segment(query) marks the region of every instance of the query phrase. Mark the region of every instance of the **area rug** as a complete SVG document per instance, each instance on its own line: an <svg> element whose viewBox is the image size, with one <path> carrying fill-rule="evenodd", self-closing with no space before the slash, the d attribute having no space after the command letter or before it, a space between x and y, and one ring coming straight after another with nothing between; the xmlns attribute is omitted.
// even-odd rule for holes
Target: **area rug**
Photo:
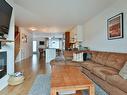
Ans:
<svg viewBox="0 0 127 95"><path fill-rule="evenodd" d="M29 92L28 95L50 95L50 81L51 77L50 76L52 75L48 74L41 74L37 75L37 76L32 86L32 87Z"/></svg>
<svg viewBox="0 0 127 95"><path fill-rule="evenodd" d="M37 75L37 76L28 94L29 95L50 95L50 85L51 75L49 74L41 74ZM96 83L95 85L96 90L95 88L95 90L96 94L94 95L108 95L105 91L100 88L102 87L99 87ZM84 90L82 91L83 95L88 95L88 90ZM68 95L70 95L69 93Z"/></svg>

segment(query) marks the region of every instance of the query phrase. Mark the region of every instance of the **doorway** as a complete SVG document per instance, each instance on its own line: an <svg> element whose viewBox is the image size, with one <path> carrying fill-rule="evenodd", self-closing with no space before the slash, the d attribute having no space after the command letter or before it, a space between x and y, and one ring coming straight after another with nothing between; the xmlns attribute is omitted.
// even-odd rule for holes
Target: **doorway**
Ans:
<svg viewBox="0 0 127 95"><path fill-rule="evenodd" d="M37 41L33 41L33 53L37 53Z"/></svg>

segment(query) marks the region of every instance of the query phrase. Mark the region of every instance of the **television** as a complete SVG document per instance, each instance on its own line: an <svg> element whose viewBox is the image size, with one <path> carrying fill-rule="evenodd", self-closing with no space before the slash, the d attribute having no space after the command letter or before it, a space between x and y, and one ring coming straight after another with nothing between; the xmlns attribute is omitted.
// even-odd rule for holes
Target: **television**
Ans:
<svg viewBox="0 0 127 95"><path fill-rule="evenodd" d="M39 44L40 45L44 45L44 41L40 41Z"/></svg>
<svg viewBox="0 0 127 95"><path fill-rule="evenodd" d="M4 0L0 0L0 37L1 39L6 38L9 31L10 21L12 13L13 8Z"/></svg>

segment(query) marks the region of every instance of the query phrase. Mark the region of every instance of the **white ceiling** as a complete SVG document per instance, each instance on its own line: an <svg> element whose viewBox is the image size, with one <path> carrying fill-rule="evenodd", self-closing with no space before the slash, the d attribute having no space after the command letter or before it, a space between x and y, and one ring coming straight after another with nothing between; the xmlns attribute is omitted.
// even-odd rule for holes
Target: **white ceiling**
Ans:
<svg viewBox="0 0 127 95"><path fill-rule="evenodd" d="M34 31L51 32L64 32L76 25L83 24L94 16L103 11L104 9L109 7L112 3L116 1L117 0L14 0L15 4L15 8L16 22L17 25L29 29L32 27L37 29Z"/></svg>

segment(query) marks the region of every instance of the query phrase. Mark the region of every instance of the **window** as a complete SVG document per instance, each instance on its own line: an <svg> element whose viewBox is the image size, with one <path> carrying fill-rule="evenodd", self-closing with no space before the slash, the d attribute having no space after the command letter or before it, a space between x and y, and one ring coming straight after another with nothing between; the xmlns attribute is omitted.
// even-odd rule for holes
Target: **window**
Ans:
<svg viewBox="0 0 127 95"><path fill-rule="evenodd" d="M37 52L37 41L33 41L33 52Z"/></svg>

